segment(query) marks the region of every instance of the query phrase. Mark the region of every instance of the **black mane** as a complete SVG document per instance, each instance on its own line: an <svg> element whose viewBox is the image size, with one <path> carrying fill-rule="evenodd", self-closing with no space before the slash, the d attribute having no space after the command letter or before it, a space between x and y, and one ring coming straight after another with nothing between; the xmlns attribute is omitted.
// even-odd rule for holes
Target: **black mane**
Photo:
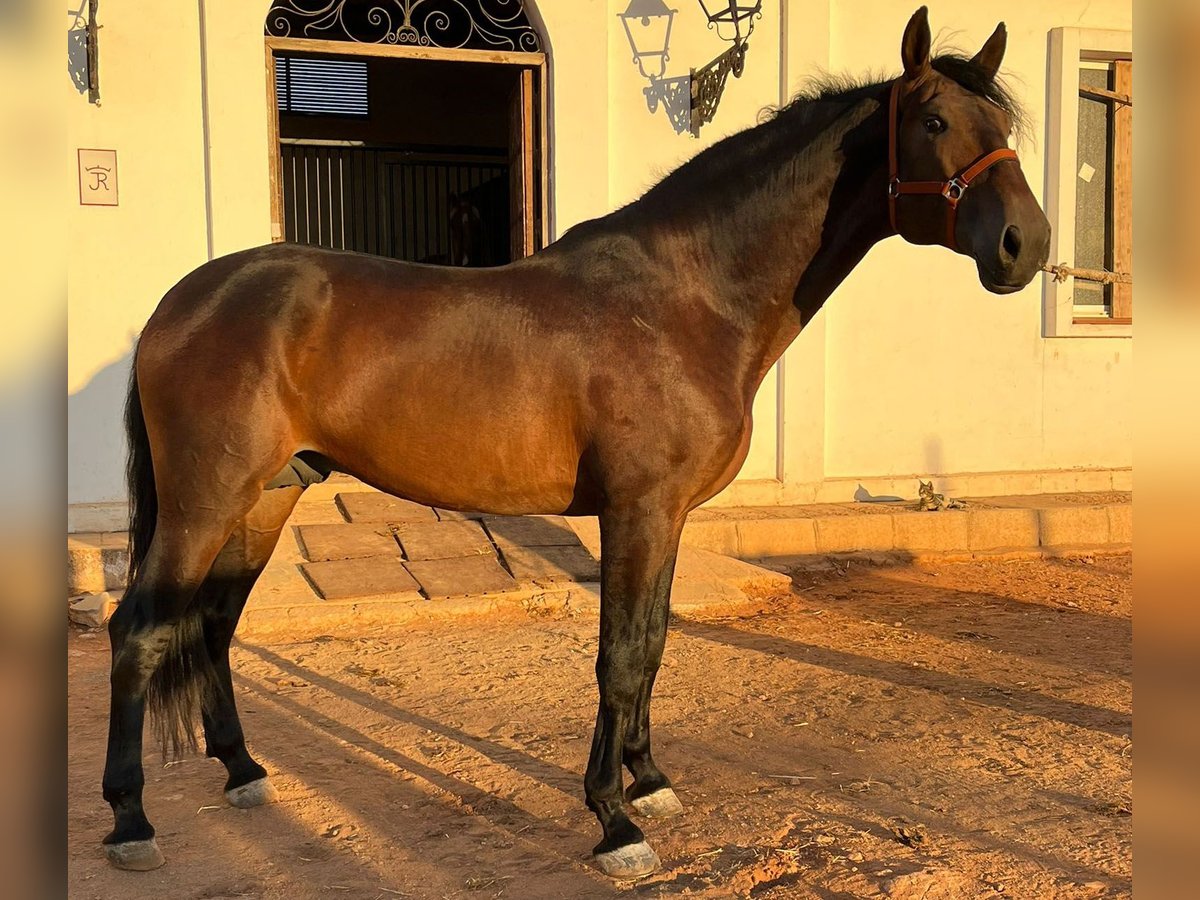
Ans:
<svg viewBox="0 0 1200 900"><path fill-rule="evenodd" d="M949 51L938 54L931 61L934 70L995 105L1009 115L1016 135L1022 138L1028 131L1028 116L1017 97L1001 78L992 78L986 70L965 54ZM862 92L888 80L875 74L862 78L833 74L827 74L814 78L784 106L764 110L764 120L806 113L816 102L852 102Z"/></svg>
<svg viewBox="0 0 1200 900"><path fill-rule="evenodd" d="M664 216L712 215L715 211L725 217L746 198L773 189L762 173L772 167L782 173L799 162L802 149L835 120L866 97L879 94L893 78L877 72L861 77L825 74L814 78L783 107L766 107L759 116L758 126L739 131L710 146L661 179L640 197L612 215L619 215L634 207L654 207ZM930 61L935 71L1004 110L1010 117L1018 140L1028 133L1028 119L1018 100L1007 86L963 53L942 51ZM566 232L576 237L592 231L577 225ZM745 164L751 157L757 162L753 167ZM593 223L605 222L611 217L602 217Z"/></svg>

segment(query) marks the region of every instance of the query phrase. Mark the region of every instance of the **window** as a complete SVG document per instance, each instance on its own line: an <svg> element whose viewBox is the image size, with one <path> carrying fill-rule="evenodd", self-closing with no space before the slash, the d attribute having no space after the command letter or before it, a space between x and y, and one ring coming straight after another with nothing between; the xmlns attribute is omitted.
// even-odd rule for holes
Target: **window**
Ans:
<svg viewBox="0 0 1200 900"><path fill-rule="evenodd" d="M368 92L367 65L365 61L302 58L279 56L275 59L276 100L279 111L283 113L364 117L368 116Z"/></svg>
<svg viewBox="0 0 1200 900"><path fill-rule="evenodd" d="M1057 276L1046 275L1045 300L1045 332L1047 336L1129 336L1132 332L1133 303L1132 212L1132 165L1133 65L1130 33L1058 28L1051 33L1051 73L1048 126L1047 212L1053 227L1051 262L1064 267Z"/></svg>

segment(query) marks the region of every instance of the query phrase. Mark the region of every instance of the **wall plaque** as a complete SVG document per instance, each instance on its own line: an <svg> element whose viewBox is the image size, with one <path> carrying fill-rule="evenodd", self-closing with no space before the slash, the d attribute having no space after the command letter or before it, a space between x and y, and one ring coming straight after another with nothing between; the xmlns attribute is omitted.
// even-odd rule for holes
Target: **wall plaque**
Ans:
<svg viewBox="0 0 1200 900"><path fill-rule="evenodd" d="M85 205L118 206L117 156L115 150L79 148L78 153L79 186L80 204Z"/></svg>

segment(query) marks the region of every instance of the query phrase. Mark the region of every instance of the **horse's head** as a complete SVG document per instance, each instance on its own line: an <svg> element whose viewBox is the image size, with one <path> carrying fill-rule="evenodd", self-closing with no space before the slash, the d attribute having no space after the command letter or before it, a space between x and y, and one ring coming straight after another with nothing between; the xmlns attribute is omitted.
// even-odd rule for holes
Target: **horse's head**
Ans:
<svg viewBox="0 0 1200 900"><path fill-rule="evenodd" d="M1002 22L973 59L949 55L931 58L931 34L924 6L910 20L901 43L904 73L896 84L892 128L895 134L890 188L896 228L905 239L918 244L942 244L975 259L981 284L994 293L1010 293L1025 287L1047 261L1051 228L1012 153L993 153L1006 148L1020 110L996 77L1006 49L1007 35Z"/></svg>

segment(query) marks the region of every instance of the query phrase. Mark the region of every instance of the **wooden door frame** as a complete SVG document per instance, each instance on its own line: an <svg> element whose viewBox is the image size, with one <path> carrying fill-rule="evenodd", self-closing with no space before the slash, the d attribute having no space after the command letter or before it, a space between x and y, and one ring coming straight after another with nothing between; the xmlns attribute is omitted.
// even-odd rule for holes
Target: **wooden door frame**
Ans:
<svg viewBox="0 0 1200 900"><path fill-rule="evenodd" d="M547 58L545 52L516 52L425 47L266 36L265 41L265 63L268 111L268 146L271 229L271 238L273 242L283 241L283 200L279 153L280 120L276 96L275 52L380 58L428 60L514 66L532 71L536 77L535 91L539 99L540 115L536 117L535 141L540 147L540 171L536 174L540 184L540 247L549 243L549 204L548 101ZM533 146L526 150L526 166L533 165ZM533 221L535 209L526 207L526 215Z"/></svg>

